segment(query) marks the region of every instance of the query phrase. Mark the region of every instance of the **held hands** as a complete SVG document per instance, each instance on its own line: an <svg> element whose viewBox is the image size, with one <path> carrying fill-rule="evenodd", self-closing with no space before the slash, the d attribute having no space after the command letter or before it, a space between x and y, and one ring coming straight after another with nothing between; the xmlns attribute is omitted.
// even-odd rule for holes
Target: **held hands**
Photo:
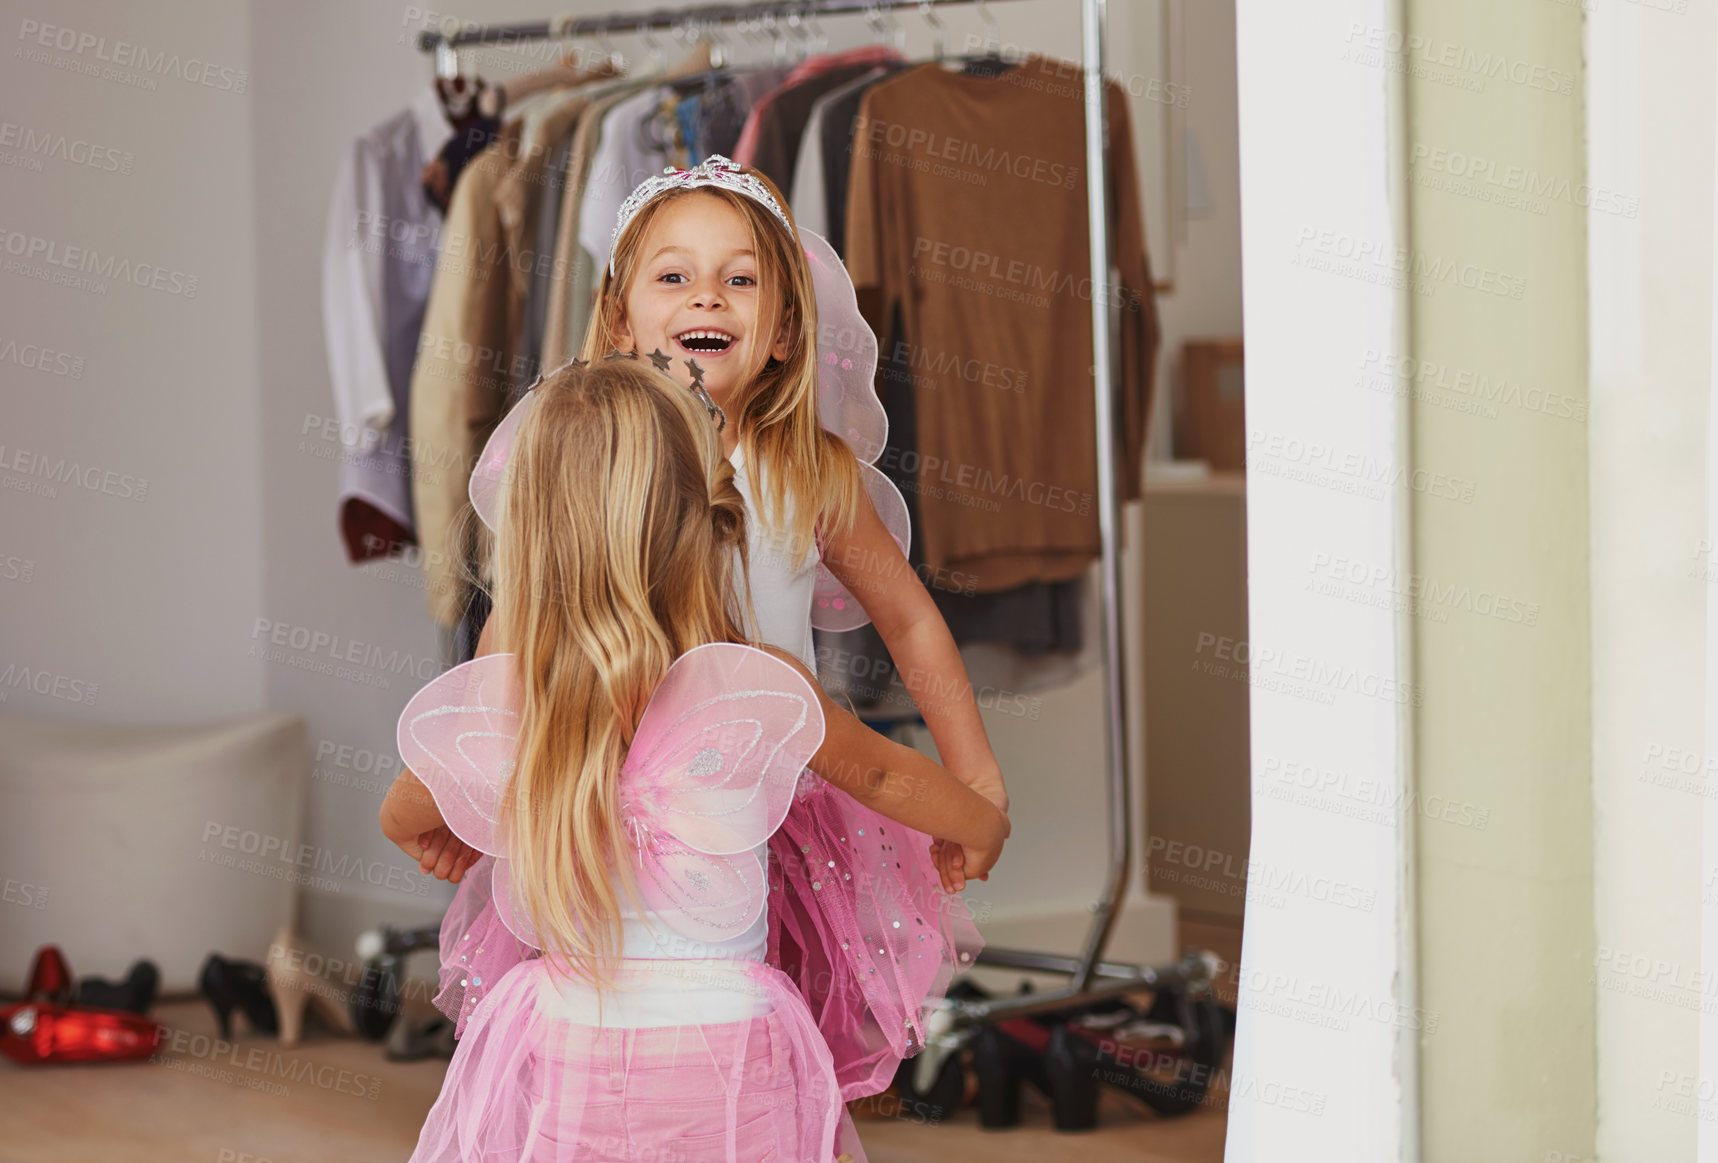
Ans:
<svg viewBox="0 0 1718 1163"><path fill-rule="evenodd" d="M968 880L988 880L988 873L999 857L1004 842L1011 831L1011 825L1005 813L997 811L993 842L984 846L964 845L951 841L938 839L933 841L930 850L939 872L945 892L953 893L963 891Z"/></svg>
<svg viewBox="0 0 1718 1163"><path fill-rule="evenodd" d="M484 853L463 843L445 825L419 835L415 843L409 842L401 845L402 849L419 861L421 873L457 884Z"/></svg>
<svg viewBox="0 0 1718 1163"><path fill-rule="evenodd" d="M968 879L987 880L989 871L999 856L1003 842L1010 833L1011 826L1007 818L1009 801L999 768L992 765L976 772L956 772L962 781L981 794L995 806L1002 818L997 840L994 847L979 849L936 838L929 849L942 881L944 892L962 892Z"/></svg>

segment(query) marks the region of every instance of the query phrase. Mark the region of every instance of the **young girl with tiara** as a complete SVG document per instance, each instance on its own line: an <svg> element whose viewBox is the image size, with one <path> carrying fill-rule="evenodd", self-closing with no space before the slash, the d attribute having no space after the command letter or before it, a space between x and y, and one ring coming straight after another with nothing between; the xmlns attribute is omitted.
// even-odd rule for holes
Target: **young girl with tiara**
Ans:
<svg viewBox="0 0 1718 1163"><path fill-rule="evenodd" d="M853 284L831 246L813 231L796 229L784 198L766 176L714 154L693 170L669 170L635 188L618 213L610 254L581 354L588 360L616 350L658 354L684 385L699 365L703 385L724 414L723 441L753 519L749 589L760 639L792 652L815 671L811 629L844 630L874 623L950 771L1007 811L1008 797L957 647L937 608L905 556L909 533L906 504L892 483L871 465L886 447L887 421L875 391L877 340L858 310ZM959 846L949 846L939 859L946 884L957 892L965 882Z"/></svg>
<svg viewBox="0 0 1718 1163"><path fill-rule="evenodd" d="M443 933L443 1002L460 1016L461 1040L412 1160L666 1160L794 1163L864 1158L845 1114L834 1055L798 984L766 961L776 884L765 849L812 784L869 811L866 835L844 836L813 890L837 919L878 907L866 871L906 858L906 837L932 833L962 845L969 875L985 875L1009 832L1005 814L926 757L880 737L831 703L792 653L747 646L736 571L745 569L747 510L718 441L718 411L641 359L617 357L566 366L532 389L498 432L507 455L473 489L473 499L493 528L494 652L447 672L414 696L399 720L404 769L381 807L388 838L461 889ZM898 938L876 952L941 953L951 942L945 917L900 900L880 907ZM873 939L855 923L837 934L842 946Z"/></svg>

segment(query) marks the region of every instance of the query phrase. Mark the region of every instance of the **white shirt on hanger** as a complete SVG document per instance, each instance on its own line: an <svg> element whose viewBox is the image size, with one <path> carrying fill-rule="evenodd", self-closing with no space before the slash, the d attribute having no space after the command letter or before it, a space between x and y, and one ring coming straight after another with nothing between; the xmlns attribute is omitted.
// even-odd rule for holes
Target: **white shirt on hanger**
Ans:
<svg viewBox="0 0 1718 1163"><path fill-rule="evenodd" d="M599 270L606 268L610 258L612 236L621 204L638 184L661 173L671 160L667 151L644 137L640 126L661 105L661 86L652 86L612 106L602 121L599 142L593 154L580 208L579 241Z"/></svg>
<svg viewBox="0 0 1718 1163"><path fill-rule="evenodd" d="M323 319L335 410L342 434L342 501L357 496L410 528L410 468L404 420L411 372L438 253L441 215L421 189L422 171L453 133L433 88L428 86L408 108L357 139L341 161L329 207L323 257Z"/></svg>

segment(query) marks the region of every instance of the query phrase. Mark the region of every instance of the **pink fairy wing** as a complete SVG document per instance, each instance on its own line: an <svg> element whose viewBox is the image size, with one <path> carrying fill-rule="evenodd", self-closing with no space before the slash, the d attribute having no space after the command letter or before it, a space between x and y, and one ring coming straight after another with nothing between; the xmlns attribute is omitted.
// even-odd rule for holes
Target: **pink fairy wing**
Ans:
<svg viewBox="0 0 1718 1163"><path fill-rule="evenodd" d="M541 949L541 943L531 922L528 913L515 895L511 869L512 861L498 857L494 862L492 877L493 901L496 913L506 927L519 941L532 948Z"/></svg>
<svg viewBox="0 0 1718 1163"><path fill-rule="evenodd" d="M621 774L621 812L637 844L640 891L648 907L676 931L699 940L732 936L756 919L763 907L768 885L756 849L775 832L788 812L802 771L822 743L824 728L819 702L809 683L791 666L754 647L712 643L690 650L674 663L645 710Z"/></svg>
<svg viewBox="0 0 1718 1163"><path fill-rule="evenodd" d="M864 608L823 563L818 562L810 624L816 629L827 631L845 631L864 626L870 619ZM904 556L908 550L911 527L906 503L899 490L883 473L862 461L859 465L861 479L876 511Z"/></svg>
<svg viewBox="0 0 1718 1163"><path fill-rule="evenodd" d="M851 279L829 243L816 233L802 228L799 233L813 279L818 315L817 338L818 403L821 426L845 439L859 461L862 480L877 512L905 555L910 541L910 522L905 501L890 480L872 466L887 445L888 419L874 386L879 351L875 336L860 313ZM870 620L863 607L820 562L816 577L811 625L823 631L845 631L863 626Z"/></svg>
<svg viewBox="0 0 1718 1163"><path fill-rule="evenodd" d="M503 418L491 434L473 469L468 486L468 494L474 509L487 526L494 531L497 527L499 501L509 458L518 430L535 397L533 392L527 392Z"/></svg>
<svg viewBox="0 0 1718 1163"><path fill-rule="evenodd" d="M746 852L767 840L785 816L802 770L821 744L824 726L819 702L808 682L790 665L755 647L715 642L692 649L678 658L653 694L628 753L622 772L622 812L636 815L652 829L668 833L692 850L714 855Z"/></svg>
<svg viewBox="0 0 1718 1163"><path fill-rule="evenodd" d="M694 942L714 942L735 938L751 926L761 914L767 897L767 879L763 859L755 851L721 856L699 853L660 833L639 848L639 889L652 914L670 929Z"/></svg>
<svg viewBox="0 0 1718 1163"><path fill-rule="evenodd" d="M465 843L488 854L501 854L497 825L501 800L511 776L517 752L520 697L512 654L485 655L452 669L423 687L408 703L397 724L397 745L404 763L430 791L449 828Z"/></svg>
<svg viewBox="0 0 1718 1163"><path fill-rule="evenodd" d="M863 464L874 463L886 446L888 419L874 388L879 346L875 336L859 311L851 278L828 242L814 232L803 228L798 231L812 275L818 315L817 354L819 419L823 427L843 438Z"/></svg>

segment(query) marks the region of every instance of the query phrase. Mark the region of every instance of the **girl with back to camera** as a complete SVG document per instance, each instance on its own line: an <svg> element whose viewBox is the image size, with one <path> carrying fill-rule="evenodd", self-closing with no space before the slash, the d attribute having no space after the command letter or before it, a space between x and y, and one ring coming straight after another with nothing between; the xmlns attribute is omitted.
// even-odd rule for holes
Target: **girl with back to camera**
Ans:
<svg viewBox="0 0 1718 1163"><path fill-rule="evenodd" d="M494 527L495 652L448 672L417 693L400 718L403 770L381 808L388 838L473 894L493 924L461 933L451 912L442 945L444 997L460 1016L461 1039L413 1160L722 1160L728 1163L864 1159L844 1113L832 1053L796 984L768 963L766 845L803 791L804 768L887 820L962 844L970 875L987 872L1009 830L1005 814L926 757L878 736L829 701L798 658L746 645L734 569L744 567L746 513L711 412L644 360L617 358L563 368L535 387L509 418L507 460L484 503ZM892 855L892 822L874 836L844 838L843 876ZM852 902L865 890L831 873L819 894ZM935 931L907 905L895 920Z"/></svg>

